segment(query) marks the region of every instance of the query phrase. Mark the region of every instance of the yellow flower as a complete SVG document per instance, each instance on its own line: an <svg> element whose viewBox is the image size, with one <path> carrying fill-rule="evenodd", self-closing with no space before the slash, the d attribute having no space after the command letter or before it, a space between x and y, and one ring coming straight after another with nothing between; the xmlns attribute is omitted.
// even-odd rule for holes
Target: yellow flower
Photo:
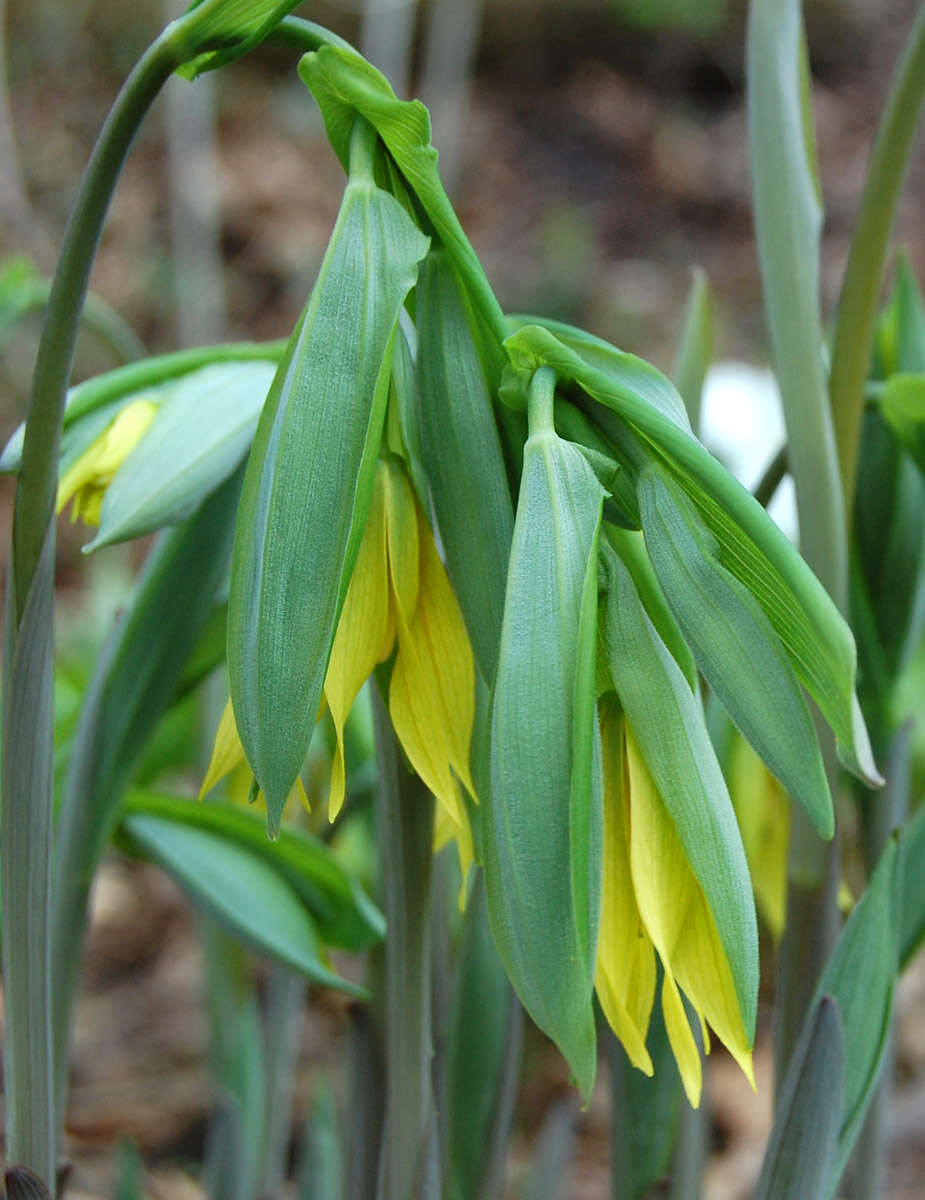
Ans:
<svg viewBox="0 0 925 1200"><path fill-rule="evenodd" d="M214 742L210 763L199 793L200 800L225 777L231 775L241 767L246 765L246 759L236 726L231 703L229 698L222 714ZM306 809L310 809L309 803L301 778L297 780L287 800L287 805L297 798Z"/></svg>
<svg viewBox="0 0 925 1200"><path fill-rule="evenodd" d="M651 1076L653 1068L645 1043L656 987L656 952L663 966L662 1007L668 1036L689 1102L696 1108L702 1092L701 1057L681 999L681 989L701 1022L705 1048L709 1051L708 1024L733 1055L754 1088L752 1058L730 968L712 914L663 803L645 765L634 736L617 704L606 698L602 703L604 811L604 856L603 899L595 983L604 1014L622 1042L632 1063Z"/></svg>
<svg viewBox="0 0 925 1200"><path fill-rule="evenodd" d="M757 905L775 941L779 940L785 926L787 861L790 829L790 803L786 792L743 736L735 732L729 756L729 789L741 833Z"/></svg>
<svg viewBox="0 0 925 1200"><path fill-rule="evenodd" d="M463 620L428 524L399 460L378 463L367 521L333 643L324 686L324 697L331 714L336 740L330 780L329 819L336 818L345 798L344 726L356 696L375 667L396 652L389 688L388 705L395 732L411 765L439 802L434 834L435 850L456 839L464 882L474 851L462 787L476 800L468 761L474 714L474 662ZM201 795L245 760L229 701L217 733L211 762Z"/></svg>
<svg viewBox="0 0 925 1200"><path fill-rule="evenodd" d="M337 739L331 778L329 815L332 820L342 807L344 796L343 726L357 694L374 667L396 651L389 688L388 705L395 732L411 765L439 802L434 841L438 847L456 837L464 877L472 856L472 842L461 786L476 800L469 767L469 753L474 714L474 662L462 615L438 553L431 530L399 459L378 463L368 518L331 652L324 688Z"/></svg>
<svg viewBox="0 0 925 1200"><path fill-rule="evenodd" d="M125 406L106 429L78 458L59 480L56 511L60 513L73 496L71 519L75 522L79 517L87 524L98 525L103 497L114 476L126 458L138 444L150 426L157 411L157 404L147 400L136 400Z"/></svg>

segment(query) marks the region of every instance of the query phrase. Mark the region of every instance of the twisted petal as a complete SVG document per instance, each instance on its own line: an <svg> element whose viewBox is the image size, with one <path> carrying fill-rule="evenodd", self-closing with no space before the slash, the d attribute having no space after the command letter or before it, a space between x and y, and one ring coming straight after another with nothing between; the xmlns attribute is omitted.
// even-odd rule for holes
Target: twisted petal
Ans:
<svg viewBox="0 0 925 1200"><path fill-rule="evenodd" d="M407 607L414 593L407 575L410 557L395 538L396 550L393 554L391 510L389 544L398 650L390 684L389 709L397 735L415 771L446 809L457 828L463 825L464 813L458 790L460 782L475 800L469 765L469 750L474 714L474 666L471 648L459 608L428 526L406 481L402 529L407 527L407 512L415 513L420 570L414 611Z"/></svg>
<svg viewBox="0 0 925 1200"><path fill-rule="evenodd" d="M642 924L631 880L628 796L624 783L623 717L615 700L606 696L601 706L604 830L602 909L596 965L595 987L606 1018L623 1045L632 1064L648 1075L653 1075L653 1066L645 1042L656 987L656 968L654 948Z"/></svg>
<svg viewBox="0 0 925 1200"><path fill-rule="evenodd" d="M631 729L625 726L626 779L629 792L630 822L630 858L633 884L642 921L661 958L665 974L662 999L668 1032L689 1101L698 1105L702 1085L700 1059L674 983L679 984L702 1021L707 1021L735 1058L754 1088L752 1060L731 971L711 912L698 881L691 870L677 834L649 774Z"/></svg>
<svg viewBox="0 0 925 1200"><path fill-rule="evenodd" d="M367 523L341 613L328 665L324 686L324 695L331 713L336 736L336 746L331 768L329 819L333 820L341 809L345 793L345 776L343 731L350 710L363 684L378 662L387 657L394 641L394 628L390 629L386 507L388 484L388 468L380 463L376 472Z"/></svg>

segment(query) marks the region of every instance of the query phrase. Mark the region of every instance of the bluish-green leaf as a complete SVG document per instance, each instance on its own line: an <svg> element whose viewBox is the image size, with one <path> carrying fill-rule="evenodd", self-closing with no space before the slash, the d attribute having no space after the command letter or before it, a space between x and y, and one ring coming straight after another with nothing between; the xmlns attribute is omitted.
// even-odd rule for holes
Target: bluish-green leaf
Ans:
<svg viewBox="0 0 925 1200"><path fill-rule="evenodd" d="M418 366L420 394L422 450L450 576L464 616L479 667L489 685L494 678L504 605L504 586L513 526L513 511L491 397L466 308L465 298L446 254L432 251L422 268L416 294L419 341Z"/></svg>
<svg viewBox="0 0 925 1200"><path fill-rule="evenodd" d="M381 941L385 931L385 918L327 846L303 830L287 825L283 827L277 843L269 843L265 837L262 820L256 813L229 805L196 801L146 792L133 792L125 799L123 811L128 815L151 815L187 825L231 841L262 859L287 881L309 910L325 943L353 950L363 950Z"/></svg>
<svg viewBox="0 0 925 1200"><path fill-rule="evenodd" d="M833 1196L860 1129L880 1072L890 1028L897 971L901 876L897 842L891 839L883 853L867 889L845 924L815 992L816 1001L828 994L837 999L843 1018L845 1047L851 1048L845 1059L843 1108L836 1155L822 1197Z"/></svg>
<svg viewBox="0 0 925 1200"><path fill-rule="evenodd" d="M607 589L601 616L601 631L610 675L649 771L677 831L689 863L702 888L714 918L731 970L748 1043L754 1038L759 971L757 927L749 873L733 807L706 728L702 706L645 612L629 571L612 548L604 542L601 550Z"/></svg>
<svg viewBox="0 0 925 1200"><path fill-rule="evenodd" d="M637 484L647 548L665 595L704 676L743 733L791 795L801 803L821 837L831 837L835 827L832 802L818 741L800 686L782 644L761 607L745 586L721 564L718 545L684 492L660 466L644 467Z"/></svg>
<svg viewBox="0 0 925 1200"><path fill-rule="evenodd" d="M796 1197L816 1197L822 1195L831 1174L837 1147L843 1092L845 1048L839 1003L832 996L823 995L811 1011L792 1056L779 1095L774 1123L755 1194L755 1200L792 1200Z"/></svg>
<svg viewBox="0 0 925 1200"><path fill-rule="evenodd" d="M123 832L140 851L171 874L195 903L248 945L315 981L362 997L364 989L337 976L324 961L316 929L306 909L292 888L266 861L224 837L166 818L138 813L125 818Z"/></svg>
<svg viewBox="0 0 925 1200"><path fill-rule="evenodd" d="M832 600L797 551L754 498L729 473L691 434L686 433L642 397L646 382L618 384L604 372L595 369L546 330L533 326L522 329L504 344L517 366L534 369L546 362L562 377L573 380L610 413L616 432L636 438L649 453L654 452L684 488L718 542L721 563L753 592L787 651L797 675L817 703L837 736L842 763L873 786L882 782L873 760L866 730L855 695L856 649L851 632Z"/></svg>
<svg viewBox="0 0 925 1200"><path fill-rule="evenodd" d="M350 182L314 289L275 378L260 420L246 473L236 532L228 615L228 665L235 720L248 761L267 800L268 830L277 833L284 803L300 769L317 715L331 644L366 517L389 384L392 342L401 308L428 244L399 204L359 169Z"/></svg>
<svg viewBox="0 0 925 1200"><path fill-rule="evenodd" d="M601 858L599 738L594 710L594 656L596 643L597 545L603 490L578 448L557 438L552 427L551 392L547 421L531 421L513 537L491 727L491 785L482 805L483 850L489 907L496 943L521 1001L538 1025L556 1041L569 1061L582 1092L588 1095L595 1071L595 1036L591 999L598 919Z"/></svg>
<svg viewBox="0 0 925 1200"><path fill-rule="evenodd" d="M137 537L185 519L239 465L250 445L261 408L276 369L269 362L216 364L187 375L166 393L150 428L136 448L126 458L107 489L101 506L99 531L85 552L119 541Z"/></svg>
<svg viewBox="0 0 925 1200"><path fill-rule="evenodd" d="M919 808L904 830L901 842L902 868L901 919L899 934L899 960L902 968L906 965L921 945L925 934L925 806Z"/></svg>

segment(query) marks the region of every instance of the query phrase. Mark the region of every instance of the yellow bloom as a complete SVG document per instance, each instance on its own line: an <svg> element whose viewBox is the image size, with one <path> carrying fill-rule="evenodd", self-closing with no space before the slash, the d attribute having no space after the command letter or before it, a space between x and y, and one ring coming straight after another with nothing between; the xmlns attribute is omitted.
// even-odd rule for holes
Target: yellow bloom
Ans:
<svg viewBox="0 0 925 1200"><path fill-rule="evenodd" d="M337 816L344 798L343 730L349 710L370 672L396 650L387 700L395 732L412 766L437 799L439 807L435 833L437 847L456 837L464 877L472 856L472 843L461 786L476 800L469 767L469 752L474 713L474 662L465 626L428 523L399 460L378 463L368 519L333 644L324 689L337 740L331 779L329 817Z"/></svg>
<svg viewBox="0 0 925 1200"><path fill-rule="evenodd" d="M790 823L790 802L785 791L744 737L736 733L733 738L729 759L729 789L741 833L757 905L775 941L779 940L784 928L786 915L786 884Z"/></svg>
<svg viewBox="0 0 925 1200"><path fill-rule="evenodd" d="M221 717L215 739L210 763L199 793L200 800L225 777L231 775L241 767L246 765L246 759L236 726L231 703L229 698ZM311 808L301 779L297 780L287 800L287 804L298 799L307 810Z"/></svg>
<svg viewBox="0 0 925 1200"><path fill-rule="evenodd" d="M683 1005L680 988L699 1017L708 1051L708 1023L734 1056L754 1088L752 1058L730 968L712 914L663 803L650 776L632 732L618 707L605 699L602 709L604 807L605 832L603 900L595 983L604 1013L635 1065L650 1075L653 1067L645 1043L656 986L655 952L663 965L662 1007L668 1036L689 1102L697 1107L703 1087L700 1054Z"/></svg>
<svg viewBox="0 0 925 1200"><path fill-rule="evenodd" d="M126 458L138 444L150 426L157 411L157 404L146 400L136 400L125 406L106 429L78 458L59 480L56 511L60 513L72 497L74 501L71 516L72 522L80 518L87 524L98 525L103 497L114 476Z"/></svg>
<svg viewBox="0 0 925 1200"><path fill-rule="evenodd" d="M455 838L464 882L473 854L471 832L461 786L476 800L469 767L469 751L474 715L474 662L462 616L434 542L433 535L399 460L378 463L367 521L333 643L324 685L324 697L331 714L336 740L331 772L328 818L335 819L345 798L344 726L357 695L375 666L396 652L387 699L393 726L409 762L438 801L434 838L435 851ZM245 760L229 702L217 733L211 762L201 795Z"/></svg>

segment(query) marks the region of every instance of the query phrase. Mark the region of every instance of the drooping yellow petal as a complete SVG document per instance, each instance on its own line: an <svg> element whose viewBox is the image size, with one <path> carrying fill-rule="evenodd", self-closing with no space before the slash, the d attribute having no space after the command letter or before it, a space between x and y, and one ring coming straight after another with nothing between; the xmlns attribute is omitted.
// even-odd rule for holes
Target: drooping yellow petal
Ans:
<svg viewBox="0 0 925 1200"><path fill-rule="evenodd" d="M701 888L691 869L676 831L648 771L630 727L625 727L626 769L630 800L630 854L633 883L642 921L661 958L666 977L670 975L677 981L701 1019L705 1019L733 1055L754 1088L752 1060L730 967L714 919Z"/></svg>
<svg viewBox="0 0 925 1200"><path fill-rule="evenodd" d="M606 696L601 705L604 834L603 849L602 903L595 977L595 987L606 1018L625 1049L632 1064L648 1075L653 1075L653 1066L645 1042L656 988L656 966L654 948L642 925L632 885L629 848L628 801L623 785L623 717L615 701Z"/></svg>
<svg viewBox="0 0 925 1200"><path fill-rule="evenodd" d="M235 773L238 768L245 767L244 779L238 781L244 787L235 787L231 793L231 798L239 803L245 800L250 790L250 781L253 777L247 764L236 726L230 697L223 711L216 734L209 766L199 792L200 800L224 778ZM297 800L306 810L310 811L310 805L301 777L297 779L287 798L287 804Z"/></svg>
<svg viewBox="0 0 925 1200"><path fill-rule="evenodd" d="M376 665L391 652L394 633L389 639L389 589L386 512L387 470L384 464L379 464L376 471L367 522L335 635L324 685L324 696L330 710L336 737L336 749L332 760L328 819L333 820L341 809L345 793L345 777L343 731L350 710L362 686Z"/></svg>
<svg viewBox="0 0 925 1200"><path fill-rule="evenodd" d="M476 800L468 763L474 712L474 660L462 616L427 523L408 488L408 497L417 514L420 573L416 608L410 617L404 605L410 590L407 586L393 586L398 649L390 683L389 708L395 731L412 766L458 827L463 823L463 807L459 793L460 782Z"/></svg>
<svg viewBox="0 0 925 1200"><path fill-rule="evenodd" d="M662 1009L670 1045L676 1060L686 1096L692 1108L698 1108L702 1093L702 1068L700 1052L691 1029L678 988L670 972L666 970L663 975L662 994Z"/></svg>
<svg viewBox="0 0 925 1200"><path fill-rule="evenodd" d="M230 697L224 709L215 737L210 763L199 793L200 800L222 779L245 761L245 755L237 732Z"/></svg>
<svg viewBox="0 0 925 1200"><path fill-rule="evenodd" d="M149 428L157 411L157 404L147 400L136 400L123 408L107 428L79 457L64 474L59 482L57 498L57 513L61 512L73 496L72 520L83 519L86 524L99 524L100 509L105 491L127 456L135 448Z"/></svg>
<svg viewBox="0 0 925 1200"><path fill-rule="evenodd" d="M785 790L743 736L736 734L731 749L729 763L729 789L741 833L757 905L775 941L779 940L785 925L787 863L790 829L790 804Z"/></svg>
<svg viewBox="0 0 925 1200"><path fill-rule="evenodd" d="M463 824L458 826L449 815L445 807L437 804L435 814L433 844L433 853L437 853L451 841L455 841L457 850L461 880L458 896L458 905L461 912L465 907L468 873L474 859L474 850L471 830L465 806L461 805L463 816Z"/></svg>
<svg viewBox="0 0 925 1200"><path fill-rule="evenodd" d="M397 608L403 615L406 623L410 623L416 610L419 596L421 567L418 508L411 485L400 463L393 459L382 466L385 476L388 540L388 555L391 584Z"/></svg>

